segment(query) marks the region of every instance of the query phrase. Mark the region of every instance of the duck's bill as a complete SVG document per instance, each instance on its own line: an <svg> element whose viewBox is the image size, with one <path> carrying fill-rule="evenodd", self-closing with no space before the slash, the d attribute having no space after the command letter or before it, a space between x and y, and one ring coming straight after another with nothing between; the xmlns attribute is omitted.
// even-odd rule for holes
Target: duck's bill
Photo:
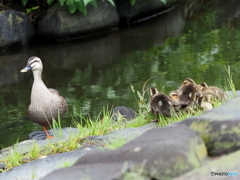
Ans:
<svg viewBox="0 0 240 180"><path fill-rule="evenodd" d="M21 72L27 72L27 71L32 69L32 67L30 66L26 66L25 68L20 71Z"/></svg>

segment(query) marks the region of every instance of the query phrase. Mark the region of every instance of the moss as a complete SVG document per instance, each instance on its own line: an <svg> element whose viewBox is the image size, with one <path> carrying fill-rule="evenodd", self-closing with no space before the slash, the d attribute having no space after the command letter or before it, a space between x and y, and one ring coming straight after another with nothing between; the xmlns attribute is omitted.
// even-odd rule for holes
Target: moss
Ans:
<svg viewBox="0 0 240 180"><path fill-rule="evenodd" d="M235 146L235 142L223 142L225 143L221 142L215 142L214 145L214 149L218 149L222 148L226 149L230 149Z"/></svg>
<svg viewBox="0 0 240 180"><path fill-rule="evenodd" d="M194 177L197 177L197 179L208 179L205 177L208 177L209 179L211 169L213 169L213 168L218 172L224 171L224 172L228 171L230 172L238 170L240 165L239 161L237 161L235 160L240 158L240 151L237 151L237 152L224 156L216 160L208 160L205 164L205 165L200 168L197 169L190 172L183 176L182 177L181 179L190 179Z"/></svg>
<svg viewBox="0 0 240 180"><path fill-rule="evenodd" d="M15 19L18 24L21 24L24 20L22 17L18 16L16 16Z"/></svg>
<svg viewBox="0 0 240 180"><path fill-rule="evenodd" d="M194 131L200 134L202 134L209 133L211 129L210 122L211 121L193 121L190 125L189 127Z"/></svg>
<svg viewBox="0 0 240 180"><path fill-rule="evenodd" d="M195 147L195 152L198 158L201 159L208 157L207 156L207 149L204 143L200 144Z"/></svg>
<svg viewBox="0 0 240 180"><path fill-rule="evenodd" d="M9 14L8 21L10 24L11 27L13 24L13 18L12 14Z"/></svg>

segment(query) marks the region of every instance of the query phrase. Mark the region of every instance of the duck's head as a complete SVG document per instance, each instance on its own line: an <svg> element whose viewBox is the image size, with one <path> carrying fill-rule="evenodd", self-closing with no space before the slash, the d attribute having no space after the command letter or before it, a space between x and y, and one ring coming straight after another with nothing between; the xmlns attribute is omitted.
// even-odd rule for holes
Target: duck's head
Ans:
<svg viewBox="0 0 240 180"><path fill-rule="evenodd" d="M200 89L202 90L208 88L208 87L207 83L203 82L199 84Z"/></svg>
<svg viewBox="0 0 240 180"><path fill-rule="evenodd" d="M170 97L174 102L178 103L179 99L179 96L177 91L171 91L169 97L170 95Z"/></svg>
<svg viewBox="0 0 240 180"><path fill-rule="evenodd" d="M23 70L22 68L21 72L27 72L29 70L35 71L36 70L42 71L43 67L42 62L40 58L35 56L33 56L29 58L27 64L27 65Z"/></svg>
<svg viewBox="0 0 240 180"><path fill-rule="evenodd" d="M182 85L195 84L196 84L194 80L190 78L186 78L182 83Z"/></svg>
<svg viewBox="0 0 240 180"><path fill-rule="evenodd" d="M152 87L151 89L150 87L150 96L152 97L157 94L159 94L159 93L156 87Z"/></svg>

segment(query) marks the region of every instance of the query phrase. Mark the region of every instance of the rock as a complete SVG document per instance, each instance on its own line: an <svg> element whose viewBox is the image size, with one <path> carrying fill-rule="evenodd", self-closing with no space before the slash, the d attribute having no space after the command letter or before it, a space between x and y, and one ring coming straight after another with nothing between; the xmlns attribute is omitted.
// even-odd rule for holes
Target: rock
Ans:
<svg viewBox="0 0 240 180"><path fill-rule="evenodd" d="M87 10L89 11L85 17L81 12L77 12L73 14L69 13L66 6L62 7L60 4L55 4L50 8L45 16L40 20L39 25L37 31L40 36L45 36L53 38L64 38L76 36L80 36L95 32L97 31L109 29L117 26L119 20L119 16L116 11L116 7L112 6L109 2L98 1L98 7L96 8L89 4Z"/></svg>
<svg viewBox="0 0 240 180"><path fill-rule="evenodd" d="M35 131L29 134L27 139L30 140L34 139L37 140L45 140L47 137L46 133L43 131ZM48 130L48 132L52 137L53 135L54 134L50 134Z"/></svg>
<svg viewBox="0 0 240 180"><path fill-rule="evenodd" d="M48 133L52 136L60 138L66 138L72 135L76 135L80 133L78 129L76 128L64 127L66 128L60 128L62 129L57 128L56 130L52 129L48 130ZM43 131L37 131L30 133L28 136L28 140L34 139L37 140L45 140L47 137L46 133Z"/></svg>
<svg viewBox="0 0 240 180"><path fill-rule="evenodd" d="M113 120L117 121L118 120L120 119L125 120L130 120L135 118L136 116L136 114L134 110L125 106L118 106L114 108L113 111Z"/></svg>
<svg viewBox="0 0 240 180"><path fill-rule="evenodd" d="M176 2L177 1L168 1L165 5L162 1L158 0L143 1L139 1L137 2L132 6L130 2L131 1L128 1L116 0L116 4L120 18L120 19L122 22L123 23L128 24L133 21L138 20L142 18L147 18L145 17L150 16L157 13L162 12L173 6Z"/></svg>
<svg viewBox="0 0 240 180"><path fill-rule="evenodd" d="M102 150L107 150L104 144L108 143L119 137L123 137L127 142L134 138L142 134L148 130L156 127L158 125L155 123L150 123L143 126L136 128L131 128L118 130L111 133L107 135L101 136L93 136L85 138L84 146L77 149L77 150L69 152L58 154L50 155L43 159L35 160L14 168L10 171L4 173L0 173L0 179L6 179L6 177L17 177L21 178L25 180L32 180L33 175L37 179L44 176L49 173L56 169L59 169L61 165L66 162L71 163L76 161L76 159L86 153L91 152ZM0 159L6 158L15 147L15 151L22 155L27 154L33 147L35 142L39 148L46 149L51 144L57 146L62 143L69 141L69 135L79 132L77 128L63 128L63 138L54 138L46 140L28 140L18 143L18 145L3 149L0 152ZM64 133L66 132L71 132L70 134ZM100 146L102 148L97 148ZM49 130L50 132L53 130Z"/></svg>
<svg viewBox="0 0 240 180"><path fill-rule="evenodd" d="M227 155L223 156L217 159L209 160L206 162L205 162L203 166L194 170L175 179L176 180L185 180L187 179L192 180L216 179L227 180L230 179L239 179L240 173L239 175L240 164L240 160L239 162L240 156L240 151L238 151ZM226 173L228 173L230 174L226 176Z"/></svg>
<svg viewBox="0 0 240 180"><path fill-rule="evenodd" d="M156 128L148 131L137 138L129 142L116 150L101 152L96 152L82 157L71 167L55 171L42 179L45 180L56 180L60 178L65 179L78 180L76 179L87 178L94 180L117 179L122 177L124 172L128 173L137 168L138 172L141 176L145 175L146 179L170 179L201 166L203 160L207 154L205 145L199 136L188 128L183 126L176 127Z"/></svg>
<svg viewBox="0 0 240 180"><path fill-rule="evenodd" d="M92 146L85 146L73 151L56 154L50 155L24 164L20 166L15 167L9 171L7 172L0 173L0 179L3 180L13 180L17 178L18 179L30 180L35 179L39 179L54 170L57 169L68 166L72 165L78 158L85 154L91 153L96 151L100 151L101 150L97 148Z"/></svg>
<svg viewBox="0 0 240 180"><path fill-rule="evenodd" d="M0 25L1 23L0 30L0 48L5 47L16 45L18 44L25 45L29 42L30 39L34 37L35 33L34 27L33 26L30 21L29 17L24 13L12 10L8 10L4 11L0 11Z"/></svg>
<svg viewBox="0 0 240 180"><path fill-rule="evenodd" d="M199 116L191 117L183 121L178 123L174 126L183 125L187 125L191 129L200 134L200 135L206 144L207 149L210 156L218 156L230 153L240 149L240 96L228 101L224 104L219 107L206 112Z"/></svg>
<svg viewBox="0 0 240 180"><path fill-rule="evenodd" d="M6 164L2 163L0 163L0 170L4 170L6 166Z"/></svg>
<svg viewBox="0 0 240 180"><path fill-rule="evenodd" d="M118 138L124 138L126 142L127 142L141 135L147 131L154 128L158 127L157 123L153 122L151 123L149 123L140 127L134 128L129 128L116 130L106 135L100 136L91 136L84 138L84 143L89 144L93 144L96 146L101 146L105 144L108 144L114 141Z"/></svg>

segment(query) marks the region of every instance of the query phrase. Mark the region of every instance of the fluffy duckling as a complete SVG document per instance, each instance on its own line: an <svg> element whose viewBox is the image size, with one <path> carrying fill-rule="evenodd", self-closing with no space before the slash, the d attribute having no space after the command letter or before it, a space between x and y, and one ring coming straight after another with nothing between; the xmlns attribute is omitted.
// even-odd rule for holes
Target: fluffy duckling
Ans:
<svg viewBox="0 0 240 180"><path fill-rule="evenodd" d="M227 100L227 96L223 90L217 87L213 86L208 86L207 83L203 82L199 84L200 89L207 102L211 103L212 98L213 100L217 100L223 102L225 102Z"/></svg>
<svg viewBox="0 0 240 180"><path fill-rule="evenodd" d="M182 85L195 84L196 84L194 80L190 78L186 78L182 83Z"/></svg>
<svg viewBox="0 0 240 180"><path fill-rule="evenodd" d="M179 100L179 104L181 107L185 107L190 105L192 102L196 102L197 99L201 96L201 92L199 88L196 84L192 83L191 83L187 82L189 83L184 84L179 88L178 92Z"/></svg>
<svg viewBox="0 0 240 180"><path fill-rule="evenodd" d="M179 104L179 98L178 91L171 91L169 95L172 100L177 104Z"/></svg>
<svg viewBox="0 0 240 180"><path fill-rule="evenodd" d="M199 98L197 99L197 103L198 107L204 111L210 110L214 108L213 107L211 103L207 101L203 95L201 94Z"/></svg>
<svg viewBox="0 0 240 180"><path fill-rule="evenodd" d="M47 127L52 124L52 118L57 119L59 114L61 117L66 112L68 107L65 99L61 96L60 96L58 91L54 89L48 89L42 80L41 75L42 75L43 65L41 60L39 57L33 56L28 59L27 65L25 68L20 71L23 72L27 72L28 70L32 70L34 78L34 80L31 93L31 102L28 109L28 113L29 117L32 121L41 125L47 136L47 139L52 138L47 131L46 128Z"/></svg>
<svg viewBox="0 0 240 180"><path fill-rule="evenodd" d="M151 112L156 116L157 116L161 115L170 117L171 115L174 111L173 103L172 99L168 96L162 93L159 93L157 89L154 87L150 89L150 96L151 94L150 104ZM156 119L155 121L157 121Z"/></svg>

